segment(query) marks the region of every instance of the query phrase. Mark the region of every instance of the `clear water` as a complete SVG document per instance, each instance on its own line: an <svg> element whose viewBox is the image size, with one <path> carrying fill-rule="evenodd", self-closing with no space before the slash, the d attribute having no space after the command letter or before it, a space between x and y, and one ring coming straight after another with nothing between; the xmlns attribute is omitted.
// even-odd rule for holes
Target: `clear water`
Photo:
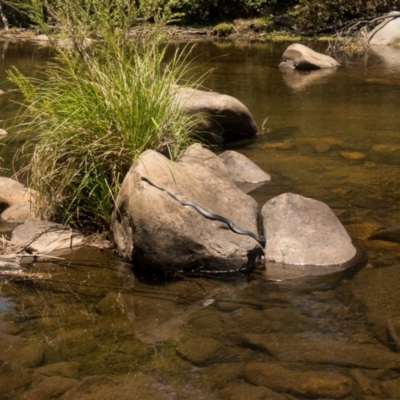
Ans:
<svg viewBox="0 0 400 400"><path fill-rule="evenodd" d="M248 107L260 128L264 124L264 133L258 140L233 146L272 175L272 182L251 193L261 205L278 194L290 191L323 201L333 209L350 234L364 249L369 261L347 274L277 283L267 280L263 270L226 280L204 277L162 282L141 276L111 252L84 248L67 255L63 262L34 263L29 269L37 277L28 281L0 281L0 399L11 399L267 399L334 398L357 399L394 399L400 392L400 358L396 335L400 335L399 205L400 121L398 117L400 78L400 48L380 48L362 55L344 55L340 57L341 69L307 72L282 72L277 67L287 44L198 43L194 50L196 61L206 69L216 68L205 85L210 89L236 97ZM50 53L42 48L10 43L1 61L0 82L5 76L5 71L13 65L31 72L43 65ZM4 119L16 109L6 96L0 104L0 119ZM10 145L2 155L8 163L14 150ZM374 232L386 228L386 233L372 240ZM323 51L324 45L310 44Z"/></svg>

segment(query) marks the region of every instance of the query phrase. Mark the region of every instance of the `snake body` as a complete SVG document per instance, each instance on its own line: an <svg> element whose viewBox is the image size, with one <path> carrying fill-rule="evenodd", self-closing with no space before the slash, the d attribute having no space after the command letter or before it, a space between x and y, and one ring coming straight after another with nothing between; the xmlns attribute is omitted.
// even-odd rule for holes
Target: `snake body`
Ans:
<svg viewBox="0 0 400 400"><path fill-rule="evenodd" d="M258 236L252 232L240 229L234 225L232 221L220 215L211 213L192 201L186 199L180 200L173 194L166 189L158 186L145 177L141 177L142 180L146 182L152 186L165 193L176 201L183 205L193 207L197 211L203 216L208 219L222 222L227 225L229 229L233 232L237 234L243 235L247 235L253 238L264 247L266 243L266 238L262 236Z"/></svg>

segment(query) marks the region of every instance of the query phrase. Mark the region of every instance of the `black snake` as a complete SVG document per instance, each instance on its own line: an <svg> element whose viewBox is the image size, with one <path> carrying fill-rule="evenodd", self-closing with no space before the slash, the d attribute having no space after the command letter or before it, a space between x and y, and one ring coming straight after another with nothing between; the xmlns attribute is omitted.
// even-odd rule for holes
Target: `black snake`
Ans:
<svg viewBox="0 0 400 400"><path fill-rule="evenodd" d="M189 200L183 199L185 200L179 200L177 197L167 190L156 185L147 178L142 176L141 179L149 184L154 187L162 191L184 206L190 206L197 210L197 211L207 219L219 221L224 223L228 226L231 231L237 234L250 236L253 238L264 247L266 243L266 238L262 236L258 236L252 232L239 229L234 225L232 221L222 216L215 214L209 212L197 204Z"/></svg>

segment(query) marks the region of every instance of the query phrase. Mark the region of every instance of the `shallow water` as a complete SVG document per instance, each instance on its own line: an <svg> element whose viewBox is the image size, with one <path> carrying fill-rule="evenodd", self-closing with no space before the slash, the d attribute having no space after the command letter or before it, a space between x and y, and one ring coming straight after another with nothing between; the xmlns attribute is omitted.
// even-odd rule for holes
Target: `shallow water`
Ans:
<svg viewBox="0 0 400 400"><path fill-rule="evenodd" d="M396 399L400 390L400 357L396 334L400 337L399 202L400 123L399 119L400 49L378 49L359 56L341 55L342 67L336 70L305 72L283 72L276 67L287 44L232 44L222 43L198 43L194 50L199 64L215 70L207 82L208 88L237 97L248 107L260 127L264 124L264 133L258 140L233 146L272 175L272 181L250 193L261 205L274 196L289 191L321 200L331 207L354 239L363 247L368 260L343 274L275 282L268 280L261 268L248 276L239 275L225 281L209 277L187 277L165 282L141 276L111 252L84 248L67 255L64 260L32 264L29 269L36 277L28 281L1 281L0 294L0 399L298 399L303 398ZM47 60L49 50L10 43L3 59L0 77L4 78L4 70L15 64L31 72ZM13 113L14 108L7 98L1 103L0 120ZM8 160L13 150L9 146L3 156ZM386 228L380 236L373 233Z"/></svg>

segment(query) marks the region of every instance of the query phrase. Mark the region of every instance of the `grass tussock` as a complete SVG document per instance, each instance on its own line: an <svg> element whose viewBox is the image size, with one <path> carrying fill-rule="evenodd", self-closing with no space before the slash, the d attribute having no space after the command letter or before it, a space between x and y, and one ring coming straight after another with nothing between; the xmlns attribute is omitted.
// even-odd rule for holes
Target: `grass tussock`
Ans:
<svg viewBox="0 0 400 400"><path fill-rule="evenodd" d="M25 158L25 167L22 172L27 174L29 187L38 191L40 195L38 206L42 217L87 228L91 231L107 230L115 198L126 172L140 153L147 149L157 150L174 159L193 141L191 134L195 117L186 115L173 100L175 85L182 82L190 74L189 49L185 48L168 55L168 47L162 40L156 29L132 40L129 36L125 25L118 30L115 26L115 14L109 26L103 21L102 32L86 32L76 28L82 21L70 24L74 29L68 31L70 47L57 49L54 61L36 79L28 78L16 70L9 72L9 79L17 85L24 97L22 118L19 127L21 132L28 132L30 138L18 155ZM88 44L88 37L97 37Z"/></svg>

